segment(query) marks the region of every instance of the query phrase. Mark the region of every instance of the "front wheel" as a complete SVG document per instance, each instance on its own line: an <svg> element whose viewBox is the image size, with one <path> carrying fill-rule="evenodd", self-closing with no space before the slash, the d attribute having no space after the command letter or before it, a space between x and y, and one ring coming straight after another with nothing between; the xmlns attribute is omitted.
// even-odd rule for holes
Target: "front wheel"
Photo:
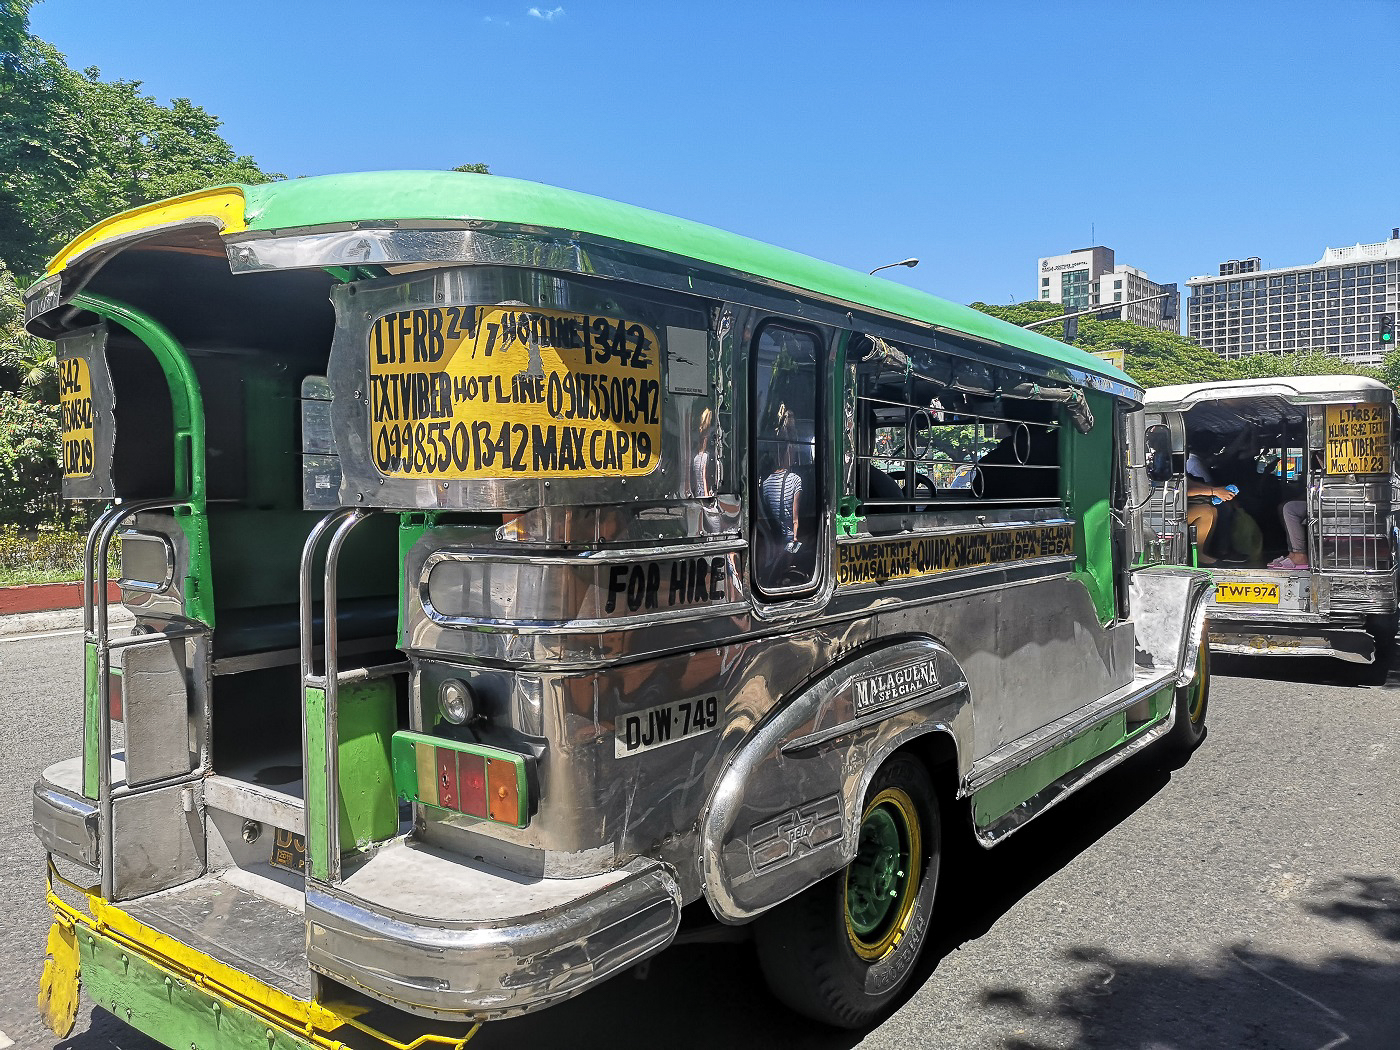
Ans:
<svg viewBox="0 0 1400 1050"><path fill-rule="evenodd" d="M1188 755L1200 745L1206 734L1206 718L1210 688L1210 653L1207 633L1203 630L1197 657L1196 674L1190 683L1177 689L1175 695L1176 717L1172 730L1166 735L1165 742L1168 749L1183 757Z"/></svg>
<svg viewBox="0 0 1400 1050"><path fill-rule="evenodd" d="M857 854L848 867L759 918L754 929L761 967L772 992L790 1008L817 1021L844 1028L859 1028L871 1023L892 1001L911 975L925 940L933 904L941 850L939 807L931 780L923 765L910 755L896 754L881 768L868 789L862 813Z"/></svg>

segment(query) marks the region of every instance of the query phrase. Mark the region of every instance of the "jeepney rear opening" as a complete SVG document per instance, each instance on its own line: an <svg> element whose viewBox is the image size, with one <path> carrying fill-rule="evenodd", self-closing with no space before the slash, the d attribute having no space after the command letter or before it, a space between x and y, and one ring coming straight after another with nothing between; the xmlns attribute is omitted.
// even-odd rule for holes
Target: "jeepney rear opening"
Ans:
<svg viewBox="0 0 1400 1050"><path fill-rule="evenodd" d="M1214 645L1227 652L1333 656L1365 664L1393 649L1396 629L1396 538L1393 499L1396 428L1393 393L1381 384L1353 376L1317 376L1204 384L1156 389L1147 398L1148 423L1159 435L1169 433L1172 467L1146 498L1143 522L1146 547L1159 559L1196 560L1217 577L1211 612Z"/></svg>

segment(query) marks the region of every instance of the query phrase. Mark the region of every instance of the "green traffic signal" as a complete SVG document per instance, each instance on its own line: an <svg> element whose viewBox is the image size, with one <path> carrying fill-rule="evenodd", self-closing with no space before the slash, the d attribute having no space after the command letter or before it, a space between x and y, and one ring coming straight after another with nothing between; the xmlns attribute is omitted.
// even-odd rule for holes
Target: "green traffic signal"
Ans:
<svg viewBox="0 0 1400 1050"><path fill-rule="evenodd" d="M1393 346L1395 342L1395 315L1387 313L1379 316L1377 334L1379 343L1383 346Z"/></svg>

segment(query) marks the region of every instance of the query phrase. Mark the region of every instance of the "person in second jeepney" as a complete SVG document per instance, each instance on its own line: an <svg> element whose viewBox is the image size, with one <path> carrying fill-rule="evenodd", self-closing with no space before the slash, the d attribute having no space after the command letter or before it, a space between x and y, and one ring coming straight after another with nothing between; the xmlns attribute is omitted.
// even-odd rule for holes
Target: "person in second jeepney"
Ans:
<svg viewBox="0 0 1400 1050"><path fill-rule="evenodd" d="M1146 395L1148 443L1172 452L1145 507L1146 547L1160 540L1157 557L1193 559L1213 572L1216 581L1210 616L1212 646L1226 652L1333 656L1365 664L1389 653L1395 642L1397 615L1395 539L1393 505L1396 436L1394 394L1381 383L1360 377L1340 375L1229 381L1155 388ZM1214 520L1224 507L1239 507L1230 526ZM1197 548L1187 550L1186 526L1196 525ZM1226 530L1236 551L1223 556Z"/></svg>
<svg viewBox="0 0 1400 1050"><path fill-rule="evenodd" d="M65 495L99 506L87 553L84 693L45 699L81 711L81 752L45 771L34 791L34 827L50 858L51 933L40 1005L56 1032L72 1025L80 990L167 1045L232 1048L461 1045L480 1022L549 1008L646 959L707 922L747 928L776 996L804 1015L847 1028L869 1024L895 1005L941 912L933 906L949 836L992 848L1106 770L1157 743L1188 753L1204 738L1208 695L1203 572L1144 562L1128 523L1145 498L1141 389L1115 368L1071 347L885 280L620 203L491 175L397 171L215 188L112 217L66 247L27 297L28 330L56 341L64 382ZM121 595L136 628L115 631L106 605L108 549L121 535Z"/></svg>

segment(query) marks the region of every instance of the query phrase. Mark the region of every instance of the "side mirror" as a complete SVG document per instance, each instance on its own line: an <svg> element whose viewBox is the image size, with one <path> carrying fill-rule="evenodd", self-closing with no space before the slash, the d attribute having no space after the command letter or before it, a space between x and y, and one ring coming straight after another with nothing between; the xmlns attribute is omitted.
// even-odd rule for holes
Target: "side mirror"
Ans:
<svg viewBox="0 0 1400 1050"><path fill-rule="evenodd" d="M1173 463L1171 433L1170 428L1163 424L1156 424L1147 428L1145 433L1147 447L1146 468L1148 479L1154 486L1166 483L1173 475L1172 467Z"/></svg>

